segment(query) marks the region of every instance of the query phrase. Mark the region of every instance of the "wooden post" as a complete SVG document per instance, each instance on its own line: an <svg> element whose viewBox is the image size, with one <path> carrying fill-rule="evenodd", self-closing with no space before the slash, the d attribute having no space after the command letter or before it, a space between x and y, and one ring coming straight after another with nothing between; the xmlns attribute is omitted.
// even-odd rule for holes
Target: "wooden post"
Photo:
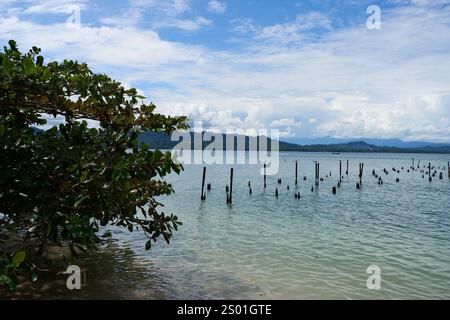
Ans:
<svg viewBox="0 0 450 320"><path fill-rule="evenodd" d="M448 176L450 179L450 160L447 164Z"/></svg>
<svg viewBox="0 0 450 320"><path fill-rule="evenodd" d="M316 186L319 186L320 172L320 166L318 161L315 161L315 182Z"/></svg>
<svg viewBox="0 0 450 320"><path fill-rule="evenodd" d="M203 170L202 184L201 191L201 199L203 202L206 198L206 194L204 193L204 189L206 174L206 167L204 167Z"/></svg>
<svg viewBox="0 0 450 320"><path fill-rule="evenodd" d="M349 173L349 160L347 160L346 174L347 176Z"/></svg>
<svg viewBox="0 0 450 320"><path fill-rule="evenodd" d="M429 171L428 173L429 177L429 181L431 182L432 181L431 172L431 164L430 162L428 167Z"/></svg>
<svg viewBox="0 0 450 320"><path fill-rule="evenodd" d="M299 185L298 184L298 162L296 159L295 166L295 186Z"/></svg>
<svg viewBox="0 0 450 320"><path fill-rule="evenodd" d="M264 188L268 187L266 185L266 164L264 164Z"/></svg>
<svg viewBox="0 0 450 320"><path fill-rule="evenodd" d="M230 175L230 185L229 194L227 196L227 204L232 204L232 198L233 182L233 168L231 168Z"/></svg>
<svg viewBox="0 0 450 320"><path fill-rule="evenodd" d="M230 175L230 198L229 196L230 200L229 203L232 204L232 199L233 183L233 168L231 168Z"/></svg>
<svg viewBox="0 0 450 320"><path fill-rule="evenodd" d="M360 185L362 185L362 180L364 167L364 163L360 163L359 166L359 171Z"/></svg>
<svg viewBox="0 0 450 320"><path fill-rule="evenodd" d="M412 158L412 167L410 168L414 169L415 167L415 160L416 159Z"/></svg>
<svg viewBox="0 0 450 320"><path fill-rule="evenodd" d="M339 160L339 168L340 176L339 174L340 179L339 180L341 184L342 182L342 160Z"/></svg>
<svg viewBox="0 0 450 320"><path fill-rule="evenodd" d="M364 169L364 163L362 163L361 177L361 183L362 185L362 180Z"/></svg>

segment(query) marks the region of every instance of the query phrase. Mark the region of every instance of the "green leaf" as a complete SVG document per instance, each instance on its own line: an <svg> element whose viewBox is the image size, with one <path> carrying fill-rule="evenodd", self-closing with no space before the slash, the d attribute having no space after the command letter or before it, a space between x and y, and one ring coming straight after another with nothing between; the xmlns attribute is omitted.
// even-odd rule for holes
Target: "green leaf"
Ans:
<svg viewBox="0 0 450 320"><path fill-rule="evenodd" d="M9 40L8 43L11 49L11 50L15 51L13 50L17 50L17 46L16 41L12 40Z"/></svg>
<svg viewBox="0 0 450 320"><path fill-rule="evenodd" d="M38 278L38 275L37 274L33 269L30 273L30 279L32 282L36 282Z"/></svg>
<svg viewBox="0 0 450 320"><path fill-rule="evenodd" d="M45 68L42 73L41 80L45 81L44 82L49 80L51 75L51 73L49 69L47 68Z"/></svg>
<svg viewBox="0 0 450 320"><path fill-rule="evenodd" d="M162 159L164 155L163 154L160 150L159 151L158 149L154 151L153 156L153 160L156 162Z"/></svg>
<svg viewBox="0 0 450 320"><path fill-rule="evenodd" d="M13 63L8 57L4 57L2 62L2 66L6 74L11 75L14 65Z"/></svg>
<svg viewBox="0 0 450 320"><path fill-rule="evenodd" d="M121 170L117 169L114 169L112 173L112 179L115 181L119 180L119 179L121 176Z"/></svg>
<svg viewBox="0 0 450 320"><path fill-rule="evenodd" d="M12 264L16 267L17 267L24 261L26 257L26 253L23 251L18 251L15 255L13 259Z"/></svg>
<svg viewBox="0 0 450 320"><path fill-rule="evenodd" d="M26 58L25 60L24 58L23 64L25 75L28 76L32 75L35 71L36 69L35 65L31 58Z"/></svg>
<svg viewBox="0 0 450 320"><path fill-rule="evenodd" d="M0 283L3 283L8 286L8 287L11 291L15 291L16 290L16 286L14 282L8 275L4 274L3 274L1 275L0 276Z"/></svg>
<svg viewBox="0 0 450 320"><path fill-rule="evenodd" d="M40 66L42 66L44 62L44 58L42 56L38 56L36 59L36 64Z"/></svg>
<svg viewBox="0 0 450 320"><path fill-rule="evenodd" d="M79 181L81 182L79 183L83 183L87 180L88 174L88 172L86 171L84 171L81 176Z"/></svg>

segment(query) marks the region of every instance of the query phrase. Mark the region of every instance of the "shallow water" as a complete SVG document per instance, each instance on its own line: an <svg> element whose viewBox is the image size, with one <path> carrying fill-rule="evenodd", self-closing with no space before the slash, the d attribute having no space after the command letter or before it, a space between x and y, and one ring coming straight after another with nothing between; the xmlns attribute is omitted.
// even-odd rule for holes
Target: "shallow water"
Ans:
<svg viewBox="0 0 450 320"><path fill-rule="evenodd" d="M207 183L212 183L212 191L207 193L205 202L200 202L202 165L188 165L180 176L169 177L177 193L160 199L165 205L163 211L176 213L184 223L168 247L162 240L149 253L144 250L144 237L138 232L114 231L115 240L83 264L88 270L87 282L80 292L49 290L45 297L184 299L210 298L251 299L431 299L450 299L450 181L446 171L440 169L431 183L417 171L407 173L413 157L423 165L430 163L442 169L450 159L448 155L371 154L281 153L279 175L267 177L267 190L263 189L263 179L257 165L234 165L233 206L227 206L225 188L228 182L230 165L207 166ZM381 267L381 290L369 290L366 285L367 269L371 264ZM324 180L315 191L311 192L314 176L314 160L319 160ZM343 160L344 181L335 196L331 191L339 179L339 159ZM360 191L356 188L359 161L365 163L363 185ZM299 160L299 187L294 186L294 160ZM383 179L385 185L379 186L372 174L374 168ZM349 176L344 175L347 158L350 162ZM294 200L294 191L301 191L301 200ZM404 166L405 170L394 174L391 169ZM248 181L252 183L253 195L248 195ZM275 187L279 187L279 199L274 197ZM389 169L389 176L381 172L383 168ZM282 186L277 186L277 178L282 178ZM438 179L440 171L444 173L444 180Z"/></svg>

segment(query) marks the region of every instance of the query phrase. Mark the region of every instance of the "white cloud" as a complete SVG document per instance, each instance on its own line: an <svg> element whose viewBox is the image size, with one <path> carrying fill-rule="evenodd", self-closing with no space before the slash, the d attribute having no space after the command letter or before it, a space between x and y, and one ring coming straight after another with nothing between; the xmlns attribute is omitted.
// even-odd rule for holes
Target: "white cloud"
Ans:
<svg viewBox="0 0 450 320"><path fill-rule="evenodd" d="M199 29L203 27L208 27L213 25L213 22L211 20L201 17L195 17L192 19L176 19L156 22L154 26L157 28L174 28L186 31L196 31Z"/></svg>
<svg viewBox="0 0 450 320"><path fill-rule="evenodd" d="M130 0L130 6L123 14L111 16L103 17L98 20L102 23L110 26L125 27L134 26L139 28L140 24L150 25L153 30L171 28L191 32L196 31L205 27L209 27L213 25L213 21L200 16L186 16L191 10L190 1L186 0L172 0L168 1L150 0Z"/></svg>
<svg viewBox="0 0 450 320"><path fill-rule="evenodd" d="M33 1L31 6L23 10L22 14L51 14L49 13L65 14L72 13L75 8L81 9L85 9L87 1L85 0L80 0L76 1L70 0L39 0L37 1Z"/></svg>
<svg viewBox="0 0 450 320"><path fill-rule="evenodd" d="M210 11L216 13L222 14L226 11L227 7L226 3L225 2L221 2L217 0L210 0L208 4L208 11Z"/></svg>
<svg viewBox="0 0 450 320"><path fill-rule="evenodd" d="M270 39L278 41L287 42L297 41L303 39L305 35L303 32L308 31L314 29L331 29L332 26L330 18L323 14L319 12L312 12L302 15L298 15L294 22L279 24L262 28L255 38L260 39Z"/></svg>
<svg viewBox="0 0 450 320"><path fill-rule="evenodd" d="M70 58L88 62L98 72L104 72L121 81L141 88L158 106L158 111L168 114L186 114L193 120L203 120L213 129L282 127L282 136L332 136L349 138L362 137L417 139L450 142L450 40L449 9L405 5L396 9L383 10L383 26L381 30L367 30L365 23L348 28L329 31L333 24L328 18L311 13L286 23L273 26L258 26L250 19L235 21L234 29L248 43L243 49L222 51L199 46L162 40L157 31L146 30L134 24L114 23L96 27L84 25L77 31L67 29L64 24L37 23L23 15L0 18L0 41L4 43L11 38L16 39L23 51L35 44L42 47L44 56L54 59ZM310 31L318 28L323 32L313 40ZM289 43L282 39L282 34L289 35ZM172 19L196 19L177 16ZM196 28L183 25L188 31ZM171 21L166 15L164 21Z"/></svg>
<svg viewBox="0 0 450 320"><path fill-rule="evenodd" d="M283 118L281 119L280 119L272 121L271 126L272 127L278 128L283 127L299 127L303 124L300 122L293 118Z"/></svg>
<svg viewBox="0 0 450 320"><path fill-rule="evenodd" d="M294 21L281 24L278 24L264 27L256 24L253 20L249 18L235 19L231 21L232 25L231 32L235 32L241 34L253 34L254 40L267 40L283 44L297 42L303 40L309 35L309 31L317 29L332 30L332 21L328 16L319 12L313 11L306 14L299 14Z"/></svg>

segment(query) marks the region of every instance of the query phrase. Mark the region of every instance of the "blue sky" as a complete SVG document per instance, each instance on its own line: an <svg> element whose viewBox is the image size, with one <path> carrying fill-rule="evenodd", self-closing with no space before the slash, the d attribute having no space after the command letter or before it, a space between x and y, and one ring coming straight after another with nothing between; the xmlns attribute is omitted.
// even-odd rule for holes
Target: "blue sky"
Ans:
<svg viewBox="0 0 450 320"><path fill-rule="evenodd" d="M283 138L293 138L330 136L340 138L396 138L450 143L450 0L339 1L335 0L136 0L122 1L96 0L0 0L0 41L4 43L14 38L24 50L34 45L41 47L45 56L51 59L76 59L87 62L96 72L107 73L127 86L137 87L150 100L157 104L159 112L172 115L185 114L193 120L202 120L205 127L218 130L273 128L280 129ZM369 30L366 26L368 5L377 5L381 11L381 29ZM66 24L68 18L76 18L80 12L80 25Z"/></svg>

